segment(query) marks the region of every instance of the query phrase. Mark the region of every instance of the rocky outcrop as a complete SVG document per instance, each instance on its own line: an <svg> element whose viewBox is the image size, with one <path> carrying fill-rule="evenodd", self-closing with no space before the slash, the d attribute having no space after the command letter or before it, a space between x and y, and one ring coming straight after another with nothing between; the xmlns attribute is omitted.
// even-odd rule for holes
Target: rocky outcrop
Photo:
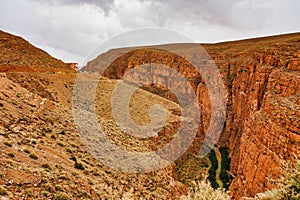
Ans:
<svg viewBox="0 0 300 200"><path fill-rule="evenodd" d="M300 95L300 80L299 61L300 33L286 35L233 42L223 43L203 46L208 52L218 67L223 79L226 89L227 110L225 127L218 144L226 146L230 149L231 161L231 173L234 177L230 187L231 194L236 199L246 196L253 196L257 193L262 192L273 187L266 178L278 178L280 174L280 167L283 160L292 160L294 154L300 153L298 148L300 144ZM211 104L206 86L200 75L193 69L190 63L174 54L151 47L135 50L121 55L124 50L112 50L106 54L110 53L121 56L113 62L103 74L110 78L121 78L128 70L145 63L151 63L166 64L179 72L189 80L198 97L199 105L201 109L201 121L197 137L188 151L197 152L200 146L209 122L211 111ZM148 90L170 99L176 101L166 88L145 86ZM90 62L84 69L91 69L102 72L101 62L98 66L100 56L95 60ZM167 71L161 71L157 68L161 83L167 83L173 76ZM180 81L174 81L179 89L181 85ZM135 74L136 77L143 78L144 74ZM186 52L189 53L189 48L184 46ZM180 43L175 47L180 48Z"/></svg>
<svg viewBox="0 0 300 200"><path fill-rule="evenodd" d="M58 59L54 58L44 51L34 46L27 41L22 38L5 32L0 30L0 50L1 54L0 59L0 72L69 72L75 70L67 64Z"/></svg>

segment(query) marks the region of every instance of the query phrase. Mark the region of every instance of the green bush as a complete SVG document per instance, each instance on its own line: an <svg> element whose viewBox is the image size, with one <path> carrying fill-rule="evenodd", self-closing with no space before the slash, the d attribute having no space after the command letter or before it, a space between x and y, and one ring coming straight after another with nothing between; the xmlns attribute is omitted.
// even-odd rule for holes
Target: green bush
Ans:
<svg viewBox="0 0 300 200"><path fill-rule="evenodd" d="M75 162L77 162L77 160L75 156L73 156L69 159L72 160Z"/></svg>
<svg viewBox="0 0 300 200"><path fill-rule="evenodd" d="M77 169L84 170L84 167L81 163L75 162L74 167Z"/></svg>
<svg viewBox="0 0 300 200"><path fill-rule="evenodd" d="M215 150L212 149L209 155L209 158L211 162L212 167L215 169L219 168L218 167L218 162L216 156Z"/></svg>
<svg viewBox="0 0 300 200"><path fill-rule="evenodd" d="M9 147L12 147L12 143L10 142L5 141L4 143L3 141L3 144Z"/></svg>
<svg viewBox="0 0 300 200"><path fill-rule="evenodd" d="M217 182L216 181L216 169L215 169L212 167L211 167L208 172L209 176L208 174L207 180L211 183L211 186L215 189L217 189L219 186Z"/></svg>
<svg viewBox="0 0 300 200"><path fill-rule="evenodd" d="M40 166L45 169L51 170L51 168L49 164L45 163L44 163Z"/></svg>
<svg viewBox="0 0 300 200"><path fill-rule="evenodd" d="M11 157L11 158L15 157L13 153L8 153L7 155Z"/></svg>
<svg viewBox="0 0 300 200"><path fill-rule="evenodd" d="M37 160L38 158L38 156L34 153L30 153L29 156L31 159Z"/></svg>
<svg viewBox="0 0 300 200"><path fill-rule="evenodd" d="M231 160L229 156L229 149L226 147L219 147L219 149L218 149L221 155L221 169L219 177L223 184L223 187L227 190L229 189L230 183L232 178L229 176L228 172L230 169L230 162ZM216 171L218 168L218 161L216 155L216 151L214 150L212 150L209 155L210 163L211 161L211 166L208 172L209 174L207 179L211 184L212 188L216 189L219 188L219 184L217 183L216 176Z"/></svg>
<svg viewBox="0 0 300 200"><path fill-rule="evenodd" d="M230 171L230 164L231 160L229 156L229 149L226 147L220 147L219 150L221 154L221 169L220 178L223 183L223 187L227 190L228 190L230 185L231 181L232 178L229 176L228 171Z"/></svg>
<svg viewBox="0 0 300 200"><path fill-rule="evenodd" d="M220 147L219 150L221 154L222 159L221 163L222 167L223 168L229 171L230 169L230 164L231 160L229 156L229 149L225 147Z"/></svg>

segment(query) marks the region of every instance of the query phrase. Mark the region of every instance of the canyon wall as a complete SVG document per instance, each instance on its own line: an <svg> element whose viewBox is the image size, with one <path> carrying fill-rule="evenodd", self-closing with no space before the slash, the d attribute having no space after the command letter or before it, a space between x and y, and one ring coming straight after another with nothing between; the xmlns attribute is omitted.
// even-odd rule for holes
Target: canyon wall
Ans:
<svg viewBox="0 0 300 200"><path fill-rule="evenodd" d="M266 178L278 178L280 174L280 168L283 160L292 160L295 153L299 155L300 134L300 34L285 35L241 41L216 44L210 44L202 45L207 51L219 69L226 88L226 97L227 109L225 127L217 145L226 146L230 149L231 163L230 173L234 178L230 187L231 195L236 199L245 196L253 196L257 193L262 192L273 187ZM120 55L108 68L103 75L113 79L119 79L130 69L146 63L167 65L182 74L190 83L197 96L201 112L200 124L196 139L188 151L198 152L209 124L211 109L211 103L206 85L200 75L188 61L175 54L162 50L162 45L157 47L145 48L130 51L122 55L125 49L117 50L112 50L104 55L111 54ZM174 87L185 92L181 85L180 80L175 80L170 71L163 71L156 67L156 73L161 74L156 81L164 84L173 83ZM144 88L176 102L175 96L164 87L157 86L153 87L145 85ZM104 65L100 62L101 56L88 64L83 70L99 71L103 72ZM179 49L181 45L187 55L190 53L188 45L179 44L175 47ZM133 76L142 79L145 74L140 73Z"/></svg>

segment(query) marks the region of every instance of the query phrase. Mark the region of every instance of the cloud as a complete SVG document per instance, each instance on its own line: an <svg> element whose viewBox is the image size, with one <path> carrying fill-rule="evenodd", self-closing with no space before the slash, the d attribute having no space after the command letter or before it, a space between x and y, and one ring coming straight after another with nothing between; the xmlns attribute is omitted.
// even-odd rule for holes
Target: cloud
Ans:
<svg viewBox="0 0 300 200"><path fill-rule="evenodd" d="M114 4L114 0L35 0L36 2L49 4L52 5L58 5L75 6L92 5L101 9L104 13L108 13Z"/></svg>
<svg viewBox="0 0 300 200"><path fill-rule="evenodd" d="M149 27L157 27L168 28L184 34L199 42L214 42L228 40L291 32L296 32L300 30L300 24L298 20L300 17L298 10L300 6L300 1L296 0L267 0L263 1L257 0L221 0L217 1L209 0L191 0L187 1L177 0L111 0L113 1L102 0L2 0L0 10L0 28L22 36L35 45L47 51L52 55L67 61L76 61L83 65L83 59L92 50L109 38L123 32L138 28Z"/></svg>

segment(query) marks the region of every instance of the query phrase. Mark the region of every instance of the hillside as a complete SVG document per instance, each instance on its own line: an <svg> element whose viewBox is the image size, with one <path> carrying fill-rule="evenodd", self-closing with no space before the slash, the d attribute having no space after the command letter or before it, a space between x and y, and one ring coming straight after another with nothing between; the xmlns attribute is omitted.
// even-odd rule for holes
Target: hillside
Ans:
<svg viewBox="0 0 300 200"><path fill-rule="evenodd" d="M76 75L75 71L67 67L64 71L54 63L59 63L61 67L67 65L34 48L21 38L10 35L11 40L24 42L23 48L33 49L27 54L17 50L9 48L10 40L6 43L2 41L1 45L7 47L7 52L14 52L9 56L0 53L1 60L20 54L21 64L15 63L13 67L6 65L5 71L0 74L0 164L0 195L12 199L109 199L113 198L118 199L122 197L131 199L144 198L161 198L166 199L178 197L182 194L186 194L187 187L172 177L174 165L154 172L143 174L127 174L112 170L94 158L87 150L83 144L74 124L71 106L72 98L72 89ZM97 105L100 123L107 131L108 137L117 143L126 147L140 151L157 148L163 141L152 140L148 141L140 141L128 136L124 132L120 131L116 125L111 119L109 112L105 112L109 107L108 101L100 101ZM177 117L171 113L178 113L178 105L141 89L136 96L132 106L133 112L140 110L146 110L135 114L139 120L146 112L153 102L160 102L169 107L170 123L176 123ZM99 98L108 100L115 81L104 81L99 87ZM32 63L42 64L35 67L25 60L26 56L32 57ZM168 129L161 132L171 136L173 130L168 123ZM36 60L35 53L42 54L46 60ZM141 100L146 104L140 105Z"/></svg>
<svg viewBox="0 0 300 200"><path fill-rule="evenodd" d="M32 45L27 41L20 37L18 37L0 30L0 50L1 54L0 61L0 72L10 72L14 71L19 72L23 71L26 72L50 72L67 71L72 70L69 64L64 63L60 60L54 58L44 51Z"/></svg>

